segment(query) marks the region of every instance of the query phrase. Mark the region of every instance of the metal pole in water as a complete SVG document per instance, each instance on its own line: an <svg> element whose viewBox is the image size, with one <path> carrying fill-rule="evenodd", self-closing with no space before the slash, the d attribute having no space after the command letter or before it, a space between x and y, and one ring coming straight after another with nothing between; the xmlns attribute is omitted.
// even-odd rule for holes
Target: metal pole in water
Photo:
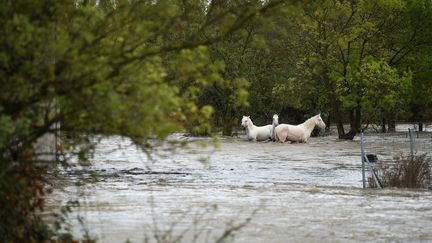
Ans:
<svg viewBox="0 0 432 243"><path fill-rule="evenodd" d="M408 128L409 132L410 144L410 150L411 158L415 157L414 156L414 139L411 128Z"/></svg>
<svg viewBox="0 0 432 243"><path fill-rule="evenodd" d="M414 151L413 156L415 155L417 151L416 150L416 140L414 136L413 135L412 141L413 153Z"/></svg>
<svg viewBox="0 0 432 243"><path fill-rule="evenodd" d="M361 148L361 154L362 170L362 178L363 188L366 188L365 173L365 161L364 157L365 157L363 141L364 137L363 135L363 131L361 131L361 142L360 140Z"/></svg>
<svg viewBox="0 0 432 243"><path fill-rule="evenodd" d="M374 171L371 163L367 157L366 155L364 158L365 165L366 164L368 165L371 176L373 179L377 187L382 188L383 188L381 181L379 180L378 176L375 171Z"/></svg>

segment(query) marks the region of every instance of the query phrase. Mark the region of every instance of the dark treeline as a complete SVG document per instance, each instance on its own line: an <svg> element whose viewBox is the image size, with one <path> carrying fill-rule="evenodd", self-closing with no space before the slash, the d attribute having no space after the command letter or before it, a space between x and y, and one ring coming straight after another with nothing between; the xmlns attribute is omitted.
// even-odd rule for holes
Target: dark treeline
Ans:
<svg viewBox="0 0 432 243"><path fill-rule="evenodd" d="M68 166L65 154L74 150L81 161L86 160L93 147L81 145L95 134L104 136L117 135L128 137L137 145L148 151L158 141L164 141L170 133L179 131L207 135L220 130L230 136L243 115L249 115L259 124L270 123L272 114L279 113L282 122L298 123L320 111L328 122L337 124L339 138L352 139L364 124L381 124L383 132L392 128L395 120L426 121L432 119L432 6L429 0L299 1L175 0L80 0L53 1L47 0L8 0L0 2L0 242L38 242L63 237L60 223L53 228L42 221L36 213L44 210L42 199L47 193L45 170L35 166L39 157L34 145L44 134L62 131L61 143L57 147L56 161ZM344 130L342 123L350 124L349 130Z"/></svg>
<svg viewBox="0 0 432 243"><path fill-rule="evenodd" d="M279 113L283 122L301 123L307 117L320 112L325 114L327 122L333 122L337 125L339 138L352 139L360 129L362 124L380 124L383 132L394 128L394 120L415 121L432 120L431 104L432 82L431 70L432 31L429 27L432 20L432 9L430 1L302 1L297 3L284 3L273 11L255 18L238 31L222 41L211 46L213 60L223 60L226 67L223 74L225 78L245 78L250 84L246 87L249 106L240 108L223 106L228 102L221 104L213 102L220 126L231 126L233 120L237 120L240 113L250 114L261 123L269 123L272 113ZM344 130L342 123L350 124L349 131ZM230 129L225 127L224 134L229 135ZM214 97L215 93L210 93L209 97Z"/></svg>

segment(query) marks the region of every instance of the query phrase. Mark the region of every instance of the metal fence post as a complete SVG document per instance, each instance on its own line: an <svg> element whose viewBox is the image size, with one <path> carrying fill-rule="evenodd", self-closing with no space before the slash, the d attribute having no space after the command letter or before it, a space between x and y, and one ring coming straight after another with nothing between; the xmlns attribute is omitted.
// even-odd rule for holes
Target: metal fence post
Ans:
<svg viewBox="0 0 432 243"><path fill-rule="evenodd" d="M377 186L378 187L383 188L382 184L378 177L378 176L373 169L371 162L369 160L365 154L364 160L366 165L367 164L368 165L371 176Z"/></svg>
<svg viewBox="0 0 432 243"><path fill-rule="evenodd" d="M362 165L362 174L363 188L366 188L365 168L366 164L367 164L372 178L377 186L378 187L383 188L382 184L374 170L371 163L367 157L364 150L364 135L362 130L361 135L361 147Z"/></svg>
<svg viewBox="0 0 432 243"><path fill-rule="evenodd" d="M410 144L410 151L411 157L413 160L414 156L414 152L415 144L414 137L412 133L412 129L410 128L408 128L409 132Z"/></svg>
<svg viewBox="0 0 432 243"><path fill-rule="evenodd" d="M364 146L364 141L363 130L361 133L361 142L360 140L361 146L361 154L362 170L362 178L363 188L366 188L365 173L365 161L364 157L365 159Z"/></svg>

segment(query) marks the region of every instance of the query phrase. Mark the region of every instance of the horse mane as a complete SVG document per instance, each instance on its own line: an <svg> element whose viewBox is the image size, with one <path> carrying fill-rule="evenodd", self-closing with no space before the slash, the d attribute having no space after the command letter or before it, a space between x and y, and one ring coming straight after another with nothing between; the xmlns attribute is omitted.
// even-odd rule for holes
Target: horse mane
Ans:
<svg viewBox="0 0 432 243"><path fill-rule="evenodd" d="M278 120L279 118L277 114L274 114L272 120L272 125L276 126L279 125L279 121Z"/></svg>
<svg viewBox="0 0 432 243"><path fill-rule="evenodd" d="M275 140L275 128L279 125L278 116L279 115L275 114L273 115L272 124L271 138L274 142Z"/></svg>
<svg viewBox="0 0 432 243"><path fill-rule="evenodd" d="M247 123L248 129L252 128L254 125L251 119L249 118L251 117L247 117L247 121L249 121Z"/></svg>
<svg viewBox="0 0 432 243"><path fill-rule="evenodd" d="M303 123L304 127L310 130L313 130L316 124L315 120L316 118L316 116L314 116L308 119Z"/></svg>

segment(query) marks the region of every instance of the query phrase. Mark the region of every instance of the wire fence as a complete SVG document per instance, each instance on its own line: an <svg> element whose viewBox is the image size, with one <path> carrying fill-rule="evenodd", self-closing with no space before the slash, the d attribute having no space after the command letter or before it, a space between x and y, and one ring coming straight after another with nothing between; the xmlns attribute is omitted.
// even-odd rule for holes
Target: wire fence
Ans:
<svg viewBox="0 0 432 243"><path fill-rule="evenodd" d="M375 185L373 186L382 187L380 179L383 173L378 172L375 165L379 162L381 169L383 165L387 166L391 165L404 158L411 158L412 161L415 158L422 157L426 161L431 161L432 157L432 132L419 132L412 126L405 126L404 129L400 129L396 132L390 133L362 133L360 141L361 147L362 174L363 178L363 186L365 189L368 179ZM431 163L428 163L429 168L428 170L429 176L429 185L430 181Z"/></svg>

